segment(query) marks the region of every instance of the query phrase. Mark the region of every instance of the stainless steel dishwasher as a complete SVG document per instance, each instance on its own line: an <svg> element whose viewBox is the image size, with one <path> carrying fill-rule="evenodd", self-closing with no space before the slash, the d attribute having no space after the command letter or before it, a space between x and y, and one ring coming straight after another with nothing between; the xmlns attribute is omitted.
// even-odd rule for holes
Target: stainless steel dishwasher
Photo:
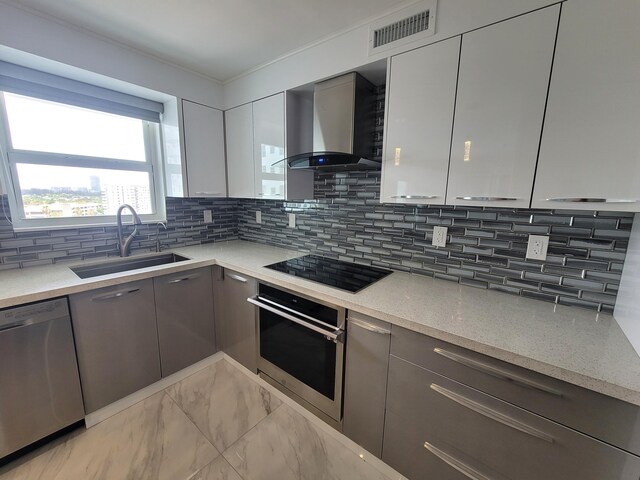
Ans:
<svg viewBox="0 0 640 480"><path fill-rule="evenodd" d="M67 298L53 300L0 310L0 459L34 442L83 419L84 411Z"/></svg>

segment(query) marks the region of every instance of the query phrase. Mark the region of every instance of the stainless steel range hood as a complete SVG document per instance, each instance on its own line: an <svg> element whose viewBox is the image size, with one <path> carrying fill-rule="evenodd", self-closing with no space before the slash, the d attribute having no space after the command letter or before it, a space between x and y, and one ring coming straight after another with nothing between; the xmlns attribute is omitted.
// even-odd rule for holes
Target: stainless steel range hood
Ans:
<svg viewBox="0 0 640 480"><path fill-rule="evenodd" d="M286 159L289 168L300 169L321 168L325 170L363 169L379 169L382 162L370 159L373 152L373 134L375 126L375 87L360 75L353 72L316 84L314 90L313 123L313 151L293 156Z"/></svg>

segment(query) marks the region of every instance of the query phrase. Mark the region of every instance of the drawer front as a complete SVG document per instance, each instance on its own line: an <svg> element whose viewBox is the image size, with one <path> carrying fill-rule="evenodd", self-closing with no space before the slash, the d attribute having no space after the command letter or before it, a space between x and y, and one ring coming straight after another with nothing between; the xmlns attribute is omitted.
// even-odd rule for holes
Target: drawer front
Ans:
<svg viewBox="0 0 640 480"><path fill-rule="evenodd" d="M444 377L392 356L390 362L383 460L410 478L423 478L428 475L443 480L458 480L464 478L496 480L501 479L524 480L604 480L637 480L640 476L640 458Z"/></svg>
<svg viewBox="0 0 640 480"><path fill-rule="evenodd" d="M562 424L605 441L640 456L640 408L631 404L486 356L418 333L394 326L392 330L391 353L396 356L514 404Z"/></svg>

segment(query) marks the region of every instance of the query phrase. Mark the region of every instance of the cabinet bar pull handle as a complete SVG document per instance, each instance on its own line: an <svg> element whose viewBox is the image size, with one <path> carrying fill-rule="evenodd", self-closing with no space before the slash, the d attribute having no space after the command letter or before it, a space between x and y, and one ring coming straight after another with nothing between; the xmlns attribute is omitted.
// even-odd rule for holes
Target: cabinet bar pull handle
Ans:
<svg viewBox="0 0 640 480"><path fill-rule="evenodd" d="M519 199L515 197L500 197L478 196L457 196L456 198L457 200L474 201L490 202L493 201L516 201Z"/></svg>
<svg viewBox="0 0 640 480"><path fill-rule="evenodd" d="M220 192L201 191L200 191L197 191L196 194L211 195L222 195L222 193Z"/></svg>
<svg viewBox="0 0 640 480"><path fill-rule="evenodd" d="M297 324L321 334L335 343L342 342L343 335L343 331L336 327L329 325L335 332L328 331L287 313L282 311L275 307L286 308L259 296L247 298L247 301L259 307ZM328 325L318 320L314 320L321 324ZM265 301L276 306L274 306L264 303L262 303ZM286 309L294 312L294 310L288 309Z"/></svg>
<svg viewBox="0 0 640 480"><path fill-rule="evenodd" d="M601 198L579 197L561 197L559 198L551 198L545 199L545 201L552 202L584 203L621 203L619 204L628 203L637 203L638 200L630 199L615 199Z"/></svg>
<svg viewBox="0 0 640 480"><path fill-rule="evenodd" d="M190 280L198 277L200 275L193 275L189 276L176 279L171 280L166 283L168 284L174 284Z"/></svg>
<svg viewBox="0 0 640 480"><path fill-rule="evenodd" d="M357 326L371 332L384 335L389 335L391 334L390 330L386 329L358 319L353 318L349 318L348 320L350 324Z"/></svg>
<svg viewBox="0 0 640 480"><path fill-rule="evenodd" d="M247 281L247 279L238 275L227 273L226 276L231 279L238 281L242 283L246 283Z"/></svg>
<svg viewBox="0 0 640 480"><path fill-rule="evenodd" d="M98 296L92 298L92 301L104 301L119 298L139 291L141 289L139 288L134 288L136 289L125 290Z"/></svg>
<svg viewBox="0 0 640 480"><path fill-rule="evenodd" d="M497 367L492 366L471 358L436 347L433 350L435 353L445 357L455 362L500 379L509 382L516 384L522 387L533 389L562 398L563 393L532 380L526 378L512 373Z"/></svg>
<svg viewBox="0 0 640 480"><path fill-rule="evenodd" d="M54 319L42 319L36 320L33 318L29 318L18 321L6 324L0 326L0 332L8 331L10 330L17 329L41 323L48 322L52 321Z"/></svg>
<svg viewBox="0 0 640 480"><path fill-rule="evenodd" d="M439 198L439 196L437 195L395 195L390 197L390 198L401 199L432 199Z"/></svg>
<svg viewBox="0 0 640 480"><path fill-rule="evenodd" d="M491 478L483 474L459 460L427 442L424 442L424 448L426 449L448 465L472 480L492 480Z"/></svg>
<svg viewBox="0 0 640 480"><path fill-rule="evenodd" d="M429 387L436 392L446 397L464 407L469 409L490 419L531 436L538 438L549 443L554 443L554 438L551 436L533 427L480 403L465 397L464 396L432 383Z"/></svg>

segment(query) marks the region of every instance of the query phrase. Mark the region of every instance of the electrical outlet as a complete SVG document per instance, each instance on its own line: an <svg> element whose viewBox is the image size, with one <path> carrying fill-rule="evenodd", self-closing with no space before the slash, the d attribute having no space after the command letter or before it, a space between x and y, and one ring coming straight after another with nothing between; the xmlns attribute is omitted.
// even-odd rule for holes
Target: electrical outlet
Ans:
<svg viewBox="0 0 640 480"><path fill-rule="evenodd" d="M212 223L212 211L210 210L204 210L204 223Z"/></svg>
<svg viewBox="0 0 640 480"><path fill-rule="evenodd" d="M260 210L256 211L256 223L260 224L262 223L261 212L262 211L258 211Z"/></svg>
<svg viewBox="0 0 640 480"><path fill-rule="evenodd" d="M549 241L549 237L540 235L529 235L528 245L526 255L526 259L541 260L546 260Z"/></svg>
<svg viewBox="0 0 640 480"><path fill-rule="evenodd" d="M438 247L445 247L447 239L448 227L439 226L435 226L432 239L432 245Z"/></svg>
<svg viewBox="0 0 640 480"><path fill-rule="evenodd" d="M296 223L295 214L293 213L289 213L288 216L289 228L294 228L296 227Z"/></svg>

